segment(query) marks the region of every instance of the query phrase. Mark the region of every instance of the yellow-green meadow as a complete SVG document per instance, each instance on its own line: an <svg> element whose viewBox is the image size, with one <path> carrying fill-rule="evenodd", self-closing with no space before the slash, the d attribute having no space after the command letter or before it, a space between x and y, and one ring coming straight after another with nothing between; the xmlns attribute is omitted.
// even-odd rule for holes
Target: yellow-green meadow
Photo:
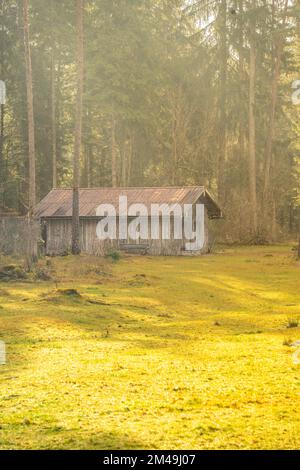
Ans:
<svg viewBox="0 0 300 470"><path fill-rule="evenodd" d="M140 257L128 256L116 262L87 256L51 258L40 261L40 271L47 270L50 279L0 283L0 339L6 342L7 364L0 366L0 449L290 449L300 447L300 366L293 363L293 342L300 339L300 268L289 246L276 247L227 248L211 255L200 257Z"/></svg>

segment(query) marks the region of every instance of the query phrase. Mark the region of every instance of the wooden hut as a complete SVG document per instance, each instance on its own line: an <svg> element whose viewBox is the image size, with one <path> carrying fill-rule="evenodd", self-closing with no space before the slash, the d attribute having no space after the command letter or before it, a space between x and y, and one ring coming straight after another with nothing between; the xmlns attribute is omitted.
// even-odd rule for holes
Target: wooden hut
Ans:
<svg viewBox="0 0 300 470"><path fill-rule="evenodd" d="M100 204L110 204L116 208L116 216L119 220L119 198L126 196L128 207L134 204L143 204L150 212L153 205L167 204L171 206L175 204L183 208L189 206L195 208L197 204L204 206L205 218L205 238L203 246L196 252L200 254L210 251L214 236L211 220L221 218L222 214L218 204L204 187L197 186L195 187L109 188L98 188L80 189L79 195L80 207L80 242L82 252L97 255L104 255L110 249L120 249L127 252L146 253L153 255L179 255L188 254L185 237L178 239L174 237L174 228L171 223L171 231L169 239L163 239L161 226L158 239L152 239L150 229L147 238L132 239L128 234L126 238L118 238L114 240L100 240L97 235L97 225L102 218L96 212ZM47 254L55 255L70 252L72 235L72 189L54 189L37 205L34 216L40 220L42 227L43 238L45 242L45 250ZM128 219L135 219L131 215ZM197 223L193 221L195 228ZM159 224L163 223L161 218ZM193 210L193 214L197 212Z"/></svg>

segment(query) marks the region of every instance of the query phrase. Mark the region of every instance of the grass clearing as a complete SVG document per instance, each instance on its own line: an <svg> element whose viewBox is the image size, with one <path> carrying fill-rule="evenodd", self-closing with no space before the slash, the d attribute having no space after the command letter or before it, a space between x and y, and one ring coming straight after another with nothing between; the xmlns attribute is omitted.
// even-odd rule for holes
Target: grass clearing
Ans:
<svg viewBox="0 0 300 470"><path fill-rule="evenodd" d="M0 338L6 342L8 363L0 368L0 449L264 449L291 449L300 447L300 365L293 365L291 344L300 338L300 327L288 328L287 319L300 319L300 266L295 262L290 247L250 247L227 249L222 253L201 257L174 258L170 257L127 257L116 262L86 256L54 258L47 261L47 270L52 273L50 281L10 282L0 283Z"/></svg>

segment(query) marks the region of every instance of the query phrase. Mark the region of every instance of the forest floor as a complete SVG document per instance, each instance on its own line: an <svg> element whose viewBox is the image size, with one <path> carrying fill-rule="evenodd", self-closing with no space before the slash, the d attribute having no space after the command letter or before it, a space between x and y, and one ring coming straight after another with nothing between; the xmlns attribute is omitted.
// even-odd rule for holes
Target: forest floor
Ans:
<svg viewBox="0 0 300 470"><path fill-rule="evenodd" d="M292 355L295 350L289 343L300 339L300 327L296 327L300 314L300 269L290 246L224 249L215 254L201 257L126 257L117 262L84 256L77 258L70 256L40 261L40 271L49 270L52 280L44 281L0 282L0 339L7 343L7 365L0 365L0 449L288 449L300 447L300 365L293 364Z"/></svg>

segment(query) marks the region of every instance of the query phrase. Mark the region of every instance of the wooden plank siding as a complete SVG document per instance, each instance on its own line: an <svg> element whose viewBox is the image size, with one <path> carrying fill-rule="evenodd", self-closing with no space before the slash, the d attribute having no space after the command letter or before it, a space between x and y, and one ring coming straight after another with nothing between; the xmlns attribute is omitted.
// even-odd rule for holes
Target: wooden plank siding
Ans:
<svg viewBox="0 0 300 470"><path fill-rule="evenodd" d="M36 257L38 254L38 247L41 242L40 222L32 220L25 216L2 216L0 219L0 253L17 256L29 256Z"/></svg>
<svg viewBox="0 0 300 470"><path fill-rule="evenodd" d="M105 255L109 249L120 249L120 243L133 244L144 244L149 247L148 252L149 255L163 255L168 256L172 255L177 256L185 254L185 244L187 240L178 240L174 239L174 222L172 219L170 224L171 228L169 240L162 240L162 224L160 218L160 237L157 241L150 238L134 240L129 237L125 240L100 240L97 238L96 229L99 219L95 218L80 218L80 235L81 251L85 253L101 256ZM50 255L54 255L66 253L71 251L72 231L72 223L71 218L61 218L47 218L42 220L46 225L47 240L46 245L46 253ZM209 229L210 222L206 213L205 220L205 245L199 254L206 253L210 250L211 241L209 237L210 230ZM149 218L149 233L151 233L151 222Z"/></svg>

